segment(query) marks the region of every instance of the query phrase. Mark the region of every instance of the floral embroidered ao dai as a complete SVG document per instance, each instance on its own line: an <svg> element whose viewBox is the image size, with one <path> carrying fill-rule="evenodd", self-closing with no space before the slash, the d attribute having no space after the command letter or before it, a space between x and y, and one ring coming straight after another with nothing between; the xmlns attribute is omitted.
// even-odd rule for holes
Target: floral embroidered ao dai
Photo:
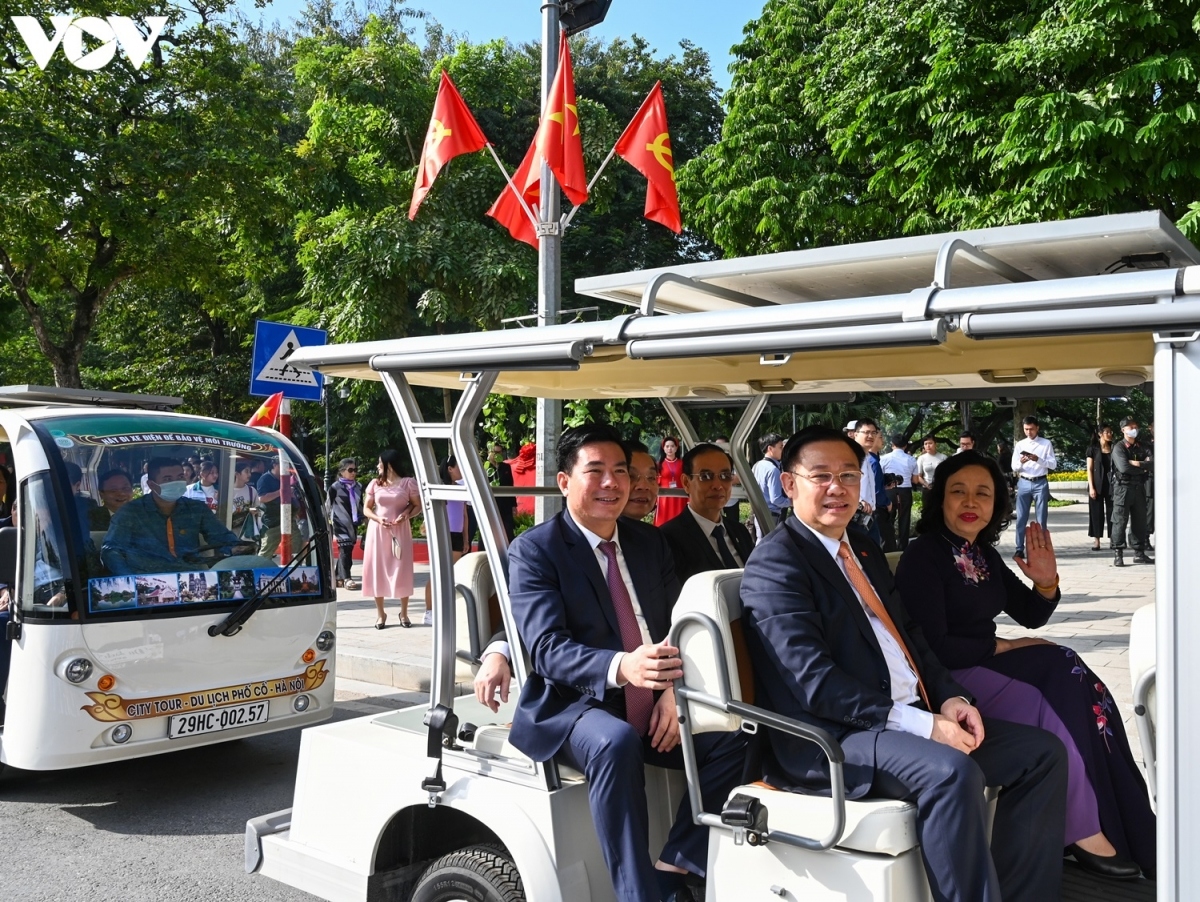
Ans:
<svg viewBox="0 0 1200 902"><path fill-rule="evenodd" d="M1120 715L1106 686L1072 649L1057 645L1031 645L996 654L996 617L1003 612L1030 631L1046 624L1061 596L1046 599L1009 568L993 546L970 543L946 529L911 541L897 569L896 582L904 601L934 651L958 681L974 695L977 706L985 716L1038 726L1055 733L1067 747L1069 768L1067 814L1064 846L1102 831L1121 855L1134 859L1143 869L1155 867L1155 820L1142 774L1131 753Z"/></svg>

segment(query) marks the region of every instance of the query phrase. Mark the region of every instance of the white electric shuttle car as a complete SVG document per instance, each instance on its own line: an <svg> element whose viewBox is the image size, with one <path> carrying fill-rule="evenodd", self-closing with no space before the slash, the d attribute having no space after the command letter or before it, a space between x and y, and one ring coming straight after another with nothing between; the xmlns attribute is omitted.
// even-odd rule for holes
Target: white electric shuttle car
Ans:
<svg viewBox="0 0 1200 902"><path fill-rule="evenodd" d="M12 597L0 641L0 764L28 770L62 769L161 753L320 722L332 715L334 686L335 592L330 581L330 549L317 482L296 446L274 431L170 412L179 399L25 386L0 387L0 451L15 509L10 525L0 525L0 583ZM162 459L177 464L190 458L213 461L185 509L162 514L141 481L143 463ZM267 547L257 553L266 505L247 490L253 470L279 468L288 489L277 516L289 515L291 553L286 560ZM155 554L154 535L177 554Z"/></svg>
<svg viewBox="0 0 1200 902"><path fill-rule="evenodd" d="M614 898L595 835L582 776L562 765L530 761L506 741L515 698L497 714L453 690L478 661L478 650L500 621L516 637L506 586L506 544L474 442L476 419L489 392L562 399L639 397L662 399L687 443L695 439L683 401L718 400L743 409L731 444L741 479L762 512L745 451L760 413L772 397L790 396L800 403L885 391L903 399L1045 398L1120 394L1113 386L1153 382L1156 416L1157 616L1143 617L1136 643L1141 727L1155 785L1159 830L1157 882L1105 888L1111 898L1187 899L1200 878L1200 769L1188 765L1200 744L1200 718L1189 716L1185 701L1200 682L1200 596L1185 570L1200 544L1200 482L1188 477L1200 439L1200 252L1161 215L1155 212L998 228L712 262L580 280L576 290L632 308L609 321L301 349L296 358L330 376L383 380L403 426L424 493L435 601L431 698L428 705L310 728L303 735L293 808L249 821L246 840L247 869L336 902L374 899L605 902ZM833 763L832 799L738 787L761 802L760 818L733 810L699 817L710 829L707 902L780 899L918 902L929 898L910 805L889 800L846 800L840 786L840 748L829 736L754 707L736 628L740 571L720 571L689 579L675 608L672 636L684 654L684 678L678 686L686 775L647 768L652 854L660 847L682 793L690 793L699 812L691 736L700 730L773 728L795 731L818 743ZM445 502L468 499L479 515L488 549L451 565ZM462 390L451 423L426 420L417 403L414 385ZM463 464L465 485L443 485L435 465L435 443L446 443ZM529 669L524 654L516 654L513 677L519 685Z"/></svg>

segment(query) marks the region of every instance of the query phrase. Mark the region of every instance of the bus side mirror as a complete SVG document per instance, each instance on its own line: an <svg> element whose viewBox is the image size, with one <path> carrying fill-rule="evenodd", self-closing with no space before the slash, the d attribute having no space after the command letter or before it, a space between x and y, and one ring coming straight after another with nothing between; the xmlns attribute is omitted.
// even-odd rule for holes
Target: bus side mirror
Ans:
<svg viewBox="0 0 1200 902"><path fill-rule="evenodd" d="M2 527L0 531L0 584L7 585L11 593L15 593L15 579L17 568L17 527Z"/></svg>

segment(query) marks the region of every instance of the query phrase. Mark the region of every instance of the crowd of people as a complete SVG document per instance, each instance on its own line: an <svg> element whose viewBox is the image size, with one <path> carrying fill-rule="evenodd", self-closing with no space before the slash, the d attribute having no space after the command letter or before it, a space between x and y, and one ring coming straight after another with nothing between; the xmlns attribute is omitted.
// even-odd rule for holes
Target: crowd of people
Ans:
<svg viewBox="0 0 1200 902"><path fill-rule="evenodd" d="M237 550L277 559L281 536L281 496L280 463L278 457L239 459L234 464L230 529L216 517L220 494L219 467L212 458L157 456L144 461L137 491L131 473L116 467L99 472L96 482L97 499L81 493L83 471L74 461L64 461L79 527L88 554L93 554L106 572L114 575L185 571L202 562L199 556L213 549L227 555ZM293 494L297 523L306 519L302 494L294 483Z"/></svg>
<svg viewBox="0 0 1200 902"><path fill-rule="evenodd" d="M1123 880L1154 873L1155 819L1111 693L1075 651L1034 636L1006 640L996 635L996 617L1003 611L1031 631L1046 624L1061 598L1055 550L1046 521L1046 474L1057 466L1052 446L1032 416L1022 424L1026 436L999 461L975 448L976 436L964 430L952 455L939 453L936 440L923 436L915 458L904 435L895 435L884 454L878 423L863 417L840 430L812 426L789 438L764 434L753 472L774 523L741 523L733 493L738 478L724 438L686 448L673 436L662 440L657 457L604 424L588 424L565 431L557 450L558 483L566 510L515 538L509 549L509 591L515 622L532 667L513 714L512 744L536 760L560 759L587 775L593 818L619 899L686 901L705 872L706 830L695 826L686 799L658 860L649 859L642 763L682 768L673 686L684 668L677 649L665 645L672 604L689 576L709 570L742 568L743 626L754 666L757 697L764 707L831 732L845 751L847 797L882 796L914 801L927 876L935 899L1057 899L1064 853L1098 875ZM828 793L828 766L814 747L767 729L758 776L777 789ZM717 812L732 787L746 778L746 736L716 733L695 737L703 806ZM1148 525L1141 465L1152 457L1137 441L1137 426L1123 423L1120 493L1135 549L1143 549ZM511 648L503 631L486 647L475 683L476 697L495 711L509 698ZM1016 513L1018 552L1009 565L994 547ZM983 786L1003 786L989 835ZM921 492L920 519L911 523L913 490ZM902 552L893 578L886 550Z"/></svg>

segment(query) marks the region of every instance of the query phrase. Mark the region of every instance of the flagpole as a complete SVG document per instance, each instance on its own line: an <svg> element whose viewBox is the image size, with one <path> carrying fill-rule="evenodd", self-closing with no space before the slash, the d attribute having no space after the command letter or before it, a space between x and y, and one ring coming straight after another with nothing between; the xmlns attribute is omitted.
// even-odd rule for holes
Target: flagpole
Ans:
<svg viewBox="0 0 1200 902"><path fill-rule="evenodd" d="M498 157L492 145L489 142L486 146L495 162L498 167L504 176L509 187L514 193L534 228L536 234L538 225L538 221L524 200L520 191L518 191L508 172Z"/></svg>
<svg viewBox="0 0 1200 902"><path fill-rule="evenodd" d="M538 237L538 263L537 326L542 327L557 324L560 307L561 253L560 193L557 181L544 158L541 162L540 183L539 224L535 230ZM550 398L537 398L535 435L537 485L552 486L555 478L557 446L562 425L562 401ZM560 0L541 0L542 24L541 93L541 116L545 116L559 61L560 49ZM561 500L539 495L535 501L536 522L545 522L561 509Z"/></svg>
<svg viewBox="0 0 1200 902"><path fill-rule="evenodd" d="M606 157L588 184L587 191L589 195L604 170L615 154L615 143ZM582 205L582 203L573 207L568 214L563 217L562 224L563 230L569 225Z"/></svg>

